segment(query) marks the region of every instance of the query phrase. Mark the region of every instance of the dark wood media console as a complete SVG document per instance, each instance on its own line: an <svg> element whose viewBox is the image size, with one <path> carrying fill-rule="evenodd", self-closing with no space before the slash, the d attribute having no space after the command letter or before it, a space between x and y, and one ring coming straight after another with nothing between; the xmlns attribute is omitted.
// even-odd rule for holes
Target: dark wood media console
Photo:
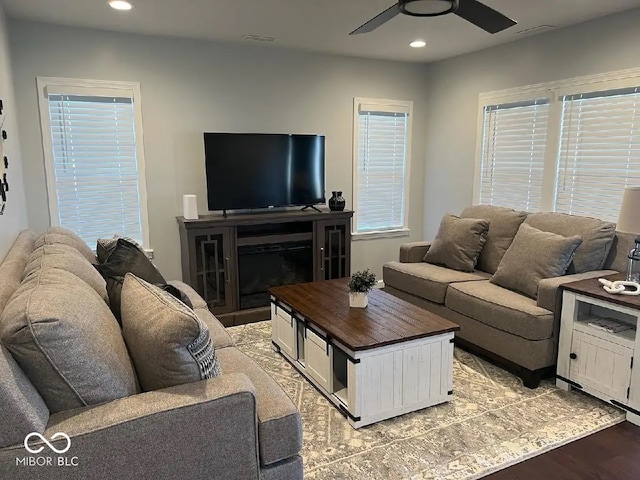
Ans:
<svg viewBox="0 0 640 480"><path fill-rule="evenodd" d="M226 327L270 319L270 297L267 289L276 286L348 277L350 273L352 211L332 212L328 210L319 211L288 211L242 214L201 216L196 220L188 220L177 216L180 234L183 280L190 285L207 301L210 311L216 315Z"/></svg>

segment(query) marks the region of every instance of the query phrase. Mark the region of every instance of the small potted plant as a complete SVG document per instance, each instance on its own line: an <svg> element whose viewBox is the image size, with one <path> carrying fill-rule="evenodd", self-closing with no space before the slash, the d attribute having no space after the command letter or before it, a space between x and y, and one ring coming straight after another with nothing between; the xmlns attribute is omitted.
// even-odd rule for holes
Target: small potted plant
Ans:
<svg viewBox="0 0 640 480"><path fill-rule="evenodd" d="M368 268L365 270L356 272L352 275L348 284L349 297L350 307L365 308L368 303L368 294L375 285L376 283L376 275L370 272Z"/></svg>

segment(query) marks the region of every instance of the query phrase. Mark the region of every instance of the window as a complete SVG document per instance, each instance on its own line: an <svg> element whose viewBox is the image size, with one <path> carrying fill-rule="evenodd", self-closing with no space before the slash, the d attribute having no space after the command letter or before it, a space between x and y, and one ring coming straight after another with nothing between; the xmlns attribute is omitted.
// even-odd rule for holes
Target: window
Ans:
<svg viewBox="0 0 640 480"><path fill-rule="evenodd" d="M629 70L480 95L479 129L474 192L474 203L505 206L528 211L555 211L594 217L616 222L625 186L640 186L640 70Z"/></svg>
<svg viewBox="0 0 640 480"><path fill-rule="evenodd" d="M615 221L621 204L624 188L631 185L640 185L640 88L563 96L563 107L561 136L558 163L558 186L556 194L556 210L560 212L594 216Z"/></svg>
<svg viewBox="0 0 640 480"><path fill-rule="evenodd" d="M410 158L412 102L366 99L355 98L354 103L354 201L355 209L354 236L378 236L388 234L406 234L408 230L408 182Z"/></svg>
<svg viewBox="0 0 640 480"><path fill-rule="evenodd" d="M140 99L138 84L62 79L38 78L38 87L51 223L75 231L88 245L95 245L97 238L109 238L115 234L133 238L145 247L149 247L142 141Z"/></svg>
<svg viewBox="0 0 640 480"><path fill-rule="evenodd" d="M548 122L549 108L549 99L543 99L509 104L484 106L484 127L482 143L482 169L480 189L480 203L509 207L521 210L536 210L540 208L542 191L544 161Z"/></svg>

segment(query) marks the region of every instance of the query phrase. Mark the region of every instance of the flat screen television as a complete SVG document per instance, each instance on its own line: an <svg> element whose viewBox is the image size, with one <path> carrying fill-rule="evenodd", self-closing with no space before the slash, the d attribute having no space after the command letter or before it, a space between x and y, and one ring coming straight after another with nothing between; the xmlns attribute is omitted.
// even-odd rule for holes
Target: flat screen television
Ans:
<svg viewBox="0 0 640 480"><path fill-rule="evenodd" d="M253 209L262 208L292 206L304 206L325 203L325 137L318 135L231 133L204 133L206 171L208 206L209 210Z"/></svg>

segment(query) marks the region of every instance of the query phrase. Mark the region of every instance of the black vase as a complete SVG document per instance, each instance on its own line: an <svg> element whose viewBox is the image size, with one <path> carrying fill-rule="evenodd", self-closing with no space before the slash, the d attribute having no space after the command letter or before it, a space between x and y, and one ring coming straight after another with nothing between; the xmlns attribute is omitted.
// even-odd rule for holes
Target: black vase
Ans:
<svg viewBox="0 0 640 480"><path fill-rule="evenodd" d="M331 211L343 211L345 207L346 203L345 199L342 196L342 191L332 191L332 195L328 202L329 207Z"/></svg>

